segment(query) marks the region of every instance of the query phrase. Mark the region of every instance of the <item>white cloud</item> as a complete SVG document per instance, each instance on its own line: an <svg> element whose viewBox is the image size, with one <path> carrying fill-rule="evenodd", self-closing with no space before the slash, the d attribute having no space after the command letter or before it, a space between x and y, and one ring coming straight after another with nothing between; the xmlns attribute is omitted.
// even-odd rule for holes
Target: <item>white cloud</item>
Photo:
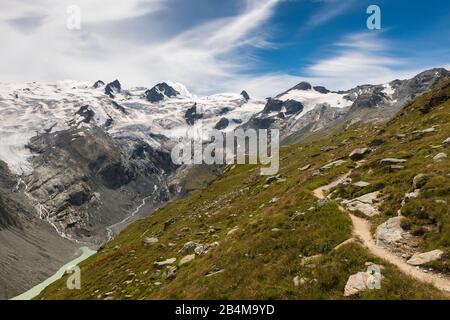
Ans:
<svg viewBox="0 0 450 320"><path fill-rule="evenodd" d="M334 44L336 51L333 56L319 60L306 69L310 81L323 84L333 89L347 89L360 84L374 84L387 82L397 78L409 77L421 71L420 69L408 66L407 62L401 59L389 55L390 48L389 44L382 39L380 33L359 33L355 34L351 34Z"/></svg>
<svg viewBox="0 0 450 320"><path fill-rule="evenodd" d="M94 80L101 79L108 81L118 78L125 86L138 85L150 86L159 81L170 80L185 83L196 93L206 93L223 89L222 84L236 77L239 68L249 60L235 53L237 49L245 45L261 46L265 44L258 27L271 16L278 0L242 0L242 10L234 16L207 21L201 25L192 27L178 35L159 35L152 38L151 15L162 13L166 5L164 0L132 0L107 2L96 0L66 0L56 3L48 0L23 1L16 9L10 4L0 4L0 42L3 48L0 52L0 80L7 82L20 82L37 81L54 82L61 79ZM134 30L148 36L145 43L132 41L127 33L110 33L111 22L135 18L144 15L148 16L148 30ZM71 31L65 28L67 16L66 12L67 4L77 4L81 7L82 27L81 31ZM16 19L29 19L44 16L39 25L26 32L10 21Z"/></svg>
<svg viewBox="0 0 450 320"><path fill-rule="evenodd" d="M323 24L328 21L344 13L355 4L356 0L317 0L314 2L319 2L324 3L324 7L323 5L318 12L310 17L306 25L306 29L316 27Z"/></svg>

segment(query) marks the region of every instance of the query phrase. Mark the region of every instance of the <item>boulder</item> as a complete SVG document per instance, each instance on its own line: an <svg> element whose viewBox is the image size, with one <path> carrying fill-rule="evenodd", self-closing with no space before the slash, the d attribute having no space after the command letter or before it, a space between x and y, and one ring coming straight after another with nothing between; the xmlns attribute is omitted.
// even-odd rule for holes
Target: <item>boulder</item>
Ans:
<svg viewBox="0 0 450 320"><path fill-rule="evenodd" d="M143 240L144 245L145 244L148 244L149 245L157 243L159 241L158 238L154 237L150 237Z"/></svg>
<svg viewBox="0 0 450 320"><path fill-rule="evenodd" d="M407 263L415 266L419 266L433 261L441 259L441 258L444 253L443 251L438 249L439 250L435 250L423 253L415 253L407 262Z"/></svg>
<svg viewBox="0 0 450 320"><path fill-rule="evenodd" d="M450 137L448 138L441 143L445 146L450 145Z"/></svg>
<svg viewBox="0 0 450 320"><path fill-rule="evenodd" d="M360 181L353 183L354 186L362 188L366 187L370 185L370 183L363 181Z"/></svg>
<svg viewBox="0 0 450 320"><path fill-rule="evenodd" d="M185 243L183 247L183 250L186 252L191 253L198 252L200 253L204 251L204 247L202 244L194 242L195 241L190 241L186 243Z"/></svg>
<svg viewBox="0 0 450 320"><path fill-rule="evenodd" d="M413 178L413 182L412 184L414 189L420 189L428 180L431 176L432 175L421 173L419 174L418 174Z"/></svg>
<svg viewBox="0 0 450 320"><path fill-rule="evenodd" d="M423 130L418 130L411 132L414 134L421 135L434 132L437 130L434 127L430 127L432 128L428 128Z"/></svg>
<svg viewBox="0 0 450 320"><path fill-rule="evenodd" d="M406 159L389 158L385 158L385 159L380 160L380 164L383 165L390 164L388 165L395 164L399 164L403 163L407 161Z"/></svg>
<svg viewBox="0 0 450 320"><path fill-rule="evenodd" d="M308 164L306 165L301 168L298 169L301 171L305 171L309 169L310 167L311 169L311 164Z"/></svg>
<svg viewBox="0 0 450 320"><path fill-rule="evenodd" d="M390 245L399 241L403 238L404 232L401 226L401 222L402 218L401 216L397 216L389 219L385 222L377 227L376 232L376 244L379 246L385 246Z"/></svg>
<svg viewBox="0 0 450 320"><path fill-rule="evenodd" d="M357 294L362 291L367 290L380 289L382 275L381 274L381 266L374 264L369 264L366 272L359 272L350 276L348 280L344 289L344 296L348 297Z"/></svg>
<svg viewBox="0 0 450 320"><path fill-rule="evenodd" d="M441 153L439 153L433 157L434 162L435 161L439 161L445 158L447 158L447 154L443 152Z"/></svg>
<svg viewBox="0 0 450 320"><path fill-rule="evenodd" d="M194 254L189 254L191 255L187 255L182 258L179 263L179 266L185 265L185 264L189 263L195 259L196 255Z"/></svg>
<svg viewBox="0 0 450 320"><path fill-rule="evenodd" d="M160 261L154 262L154 264L156 267L160 267L168 265L170 265L176 262L176 258L170 258L163 261Z"/></svg>
<svg viewBox="0 0 450 320"><path fill-rule="evenodd" d="M357 161L363 159L366 154L370 152L370 149L368 148L358 148L354 150L349 154L349 158L354 161Z"/></svg>
<svg viewBox="0 0 450 320"><path fill-rule="evenodd" d="M371 217L379 214L377 199L380 192L376 190L375 192L369 193L353 199L351 200L344 200L342 203L346 206L349 211L359 211L365 215Z"/></svg>
<svg viewBox="0 0 450 320"><path fill-rule="evenodd" d="M166 270L164 275L165 279L170 280L175 279L177 270L177 267L173 266L168 266Z"/></svg>
<svg viewBox="0 0 450 320"><path fill-rule="evenodd" d="M331 162L325 165L320 168L321 171L327 170L332 168L337 167L345 163L347 161L343 160L337 160L332 162Z"/></svg>

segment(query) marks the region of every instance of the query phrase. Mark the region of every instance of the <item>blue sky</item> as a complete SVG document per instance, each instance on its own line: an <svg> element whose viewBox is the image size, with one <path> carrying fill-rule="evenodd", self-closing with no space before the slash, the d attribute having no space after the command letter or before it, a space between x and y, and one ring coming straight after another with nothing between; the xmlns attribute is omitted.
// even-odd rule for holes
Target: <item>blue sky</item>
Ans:
<svg viewBox="0 0 450 320"><path fill-rule="evenodd" d="M0 82L28 82L33 81L54 82L65 79L94 81L98 79L109 81L118 78L125 87L140 85L149 87L158 82L169 80L183 83L196 94L207 94L224 91L248 90L254 96L263 97L273 95L303 80L334 89L343 89L366 83L382 83L398 78L407 78L425 69L435 67L450 67L450 2L437 0L417 1L395 0L374 1L356 0L112 0L24 0L14 1L0 0ZM381 30L368 30L366 8L374 3L381 8ZM76 5L80 8L81 30L69 30L66 26L68 5Z"/></svg>

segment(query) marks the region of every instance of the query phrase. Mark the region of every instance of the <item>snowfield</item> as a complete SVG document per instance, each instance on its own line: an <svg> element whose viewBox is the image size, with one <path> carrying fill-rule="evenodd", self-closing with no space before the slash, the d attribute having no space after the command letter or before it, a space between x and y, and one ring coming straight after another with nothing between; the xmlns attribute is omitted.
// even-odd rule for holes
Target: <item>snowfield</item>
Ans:
<svg viewBox="0 0 450 320"><path fill-rule="evenodd" d="M251 99L247 101L239 94L229 93L200 97L194 96L180 83L168 83L180 93L177 97L167 98L157 103L146 101L144 93L147 88L134 88L123 90L112 98L105 94L104 87L93 88L91 83L68 81L61 81L54 85L37 83L20 84L0 84L0 160L6 162L13 173L28 175L32 169L28 160L32 155L26 146L31 137L42 133L59 131L71 128L95 125L103 127L112 137L136 137L156 148L160 147L160 139L154 139L155 135L161 135L175 140L201 128L204 134L213 129L221 118L226 118L230 121L224 131L232 130L249 119L254 114L263 109L265 101ZM196 114L202 114L202 119L189 126L185 117L186 111L196 104ZM86 105L84 113L79 109ZM86 119L92 111L92 119Z"/></svg>

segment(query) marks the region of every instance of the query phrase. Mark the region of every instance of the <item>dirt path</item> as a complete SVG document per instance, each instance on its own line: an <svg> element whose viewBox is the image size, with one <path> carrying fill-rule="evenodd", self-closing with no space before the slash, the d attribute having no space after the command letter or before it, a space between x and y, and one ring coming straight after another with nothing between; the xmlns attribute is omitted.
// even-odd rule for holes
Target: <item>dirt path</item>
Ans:
<svg viewBox="0 0 450 320"><path fill-rule="evenodd" d="M442 277L432 273L427 273L420 269L408 264L401 258L397 256L383 247L377 246L371 235L371 223L365 219L357 217L349 213L353 226L353 234L359 238L372 254L394 265L404 273L420 281L432 284L437 288L447 293L450 293L450 279ZM313 192L316 197L320 199L325 198L325 193L343 181L351 174L351 170L345 174L342 175L328 185L317 188ZM341 206L340 210L344 210Z"/></svg>

